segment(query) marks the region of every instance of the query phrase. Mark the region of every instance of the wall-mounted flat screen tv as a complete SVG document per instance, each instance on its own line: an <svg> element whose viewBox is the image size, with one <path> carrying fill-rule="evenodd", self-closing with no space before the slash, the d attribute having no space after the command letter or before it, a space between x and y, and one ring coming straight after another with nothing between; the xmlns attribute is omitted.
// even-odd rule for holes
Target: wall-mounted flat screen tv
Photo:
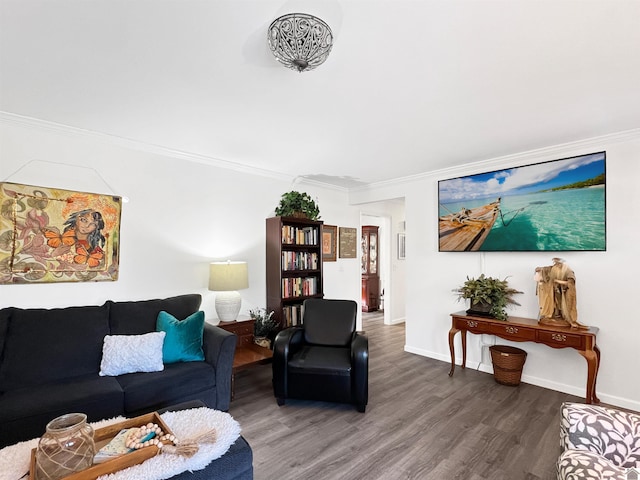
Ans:
<svg viewBox="0 0 640 480"><path fill-rule="evenodd" d="M438 181L439 211L439 252L467 251L606 251L606 151L584 155Z"/></svg>

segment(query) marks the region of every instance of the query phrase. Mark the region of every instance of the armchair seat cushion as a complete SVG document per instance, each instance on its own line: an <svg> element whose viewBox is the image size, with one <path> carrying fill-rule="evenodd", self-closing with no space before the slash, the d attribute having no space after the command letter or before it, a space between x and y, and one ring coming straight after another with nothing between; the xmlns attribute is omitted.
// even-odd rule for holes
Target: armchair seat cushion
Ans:
<svg viewBox="0 0 640 480"><path fill-rule="evenodd" d="M351 376L351 366L350 349L339 347L329 347L310 345L305 345L299 351L294 354L289 362L289 370L291 374L301 373L303 372L307 374Z"/></svg>

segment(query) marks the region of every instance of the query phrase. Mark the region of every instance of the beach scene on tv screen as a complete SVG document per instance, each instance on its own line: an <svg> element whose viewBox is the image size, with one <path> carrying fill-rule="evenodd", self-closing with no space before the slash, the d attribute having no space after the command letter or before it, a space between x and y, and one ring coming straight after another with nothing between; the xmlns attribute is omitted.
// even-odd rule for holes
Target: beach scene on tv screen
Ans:
<svg viewBox="0 0 640 480"><path fill-rule="evenodd" d="M439 201L439 251L605 251L606 247L605 195L606 187L606 152L599 152L579 156L439 181L438 187Z"/></svg>

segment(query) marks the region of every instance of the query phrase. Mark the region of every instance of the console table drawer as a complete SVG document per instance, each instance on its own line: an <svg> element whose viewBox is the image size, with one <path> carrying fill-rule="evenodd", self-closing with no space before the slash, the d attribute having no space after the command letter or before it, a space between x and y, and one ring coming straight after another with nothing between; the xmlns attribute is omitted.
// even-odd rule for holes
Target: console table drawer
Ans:
<svg viewBox="0 0 640 480"><path fill-rule="evenodd" d="M490 324L487 322L479 321L475 319L454 319L454 327L461 330L465 330L469 331L473 333L489 333L490 329Z"/></svg>
<svg viewBox="0 0 640 480"><path fill-rule="evenodd" d="M236 334L238 338L236 348L241 347L253 344L254 326L255 321L253 319L246 321L238 321L229 323L225 323L219 324L219 327L232 333Z"/></svg>
<svg viewBox="0 0 640 480"><path fill-rule="evenodd" d="M521 341L536 341L536 330L517 325L503 324L505 325L491 324L489 333L499 336L506 339L511 339Z"/></svg>
<svg viewBox="0 0 640 480"><path fill-rule="evenodd" d="M570 333L559 332L537 331L537 341L541 342L553 347L571 347L580 350L585 350L585 337L583 336L570 334Z"/></svg>

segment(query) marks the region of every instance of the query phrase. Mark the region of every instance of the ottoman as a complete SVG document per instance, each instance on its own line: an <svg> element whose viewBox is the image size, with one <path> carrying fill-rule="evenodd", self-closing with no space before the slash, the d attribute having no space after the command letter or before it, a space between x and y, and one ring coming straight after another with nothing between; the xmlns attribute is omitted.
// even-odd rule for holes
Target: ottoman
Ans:
<svg viewBox="0 0 640 480"><path fill-rule="evenodd" d="M213 461L203 469L191 472L187 471L173 477L174 480L253 480L253 456L251 448L244 438L241 435L225 454L221 457ZM207 406L202 401L189 401L171 406L161 410L157 413L163 413L167 411L176 411Z"/></svg>

